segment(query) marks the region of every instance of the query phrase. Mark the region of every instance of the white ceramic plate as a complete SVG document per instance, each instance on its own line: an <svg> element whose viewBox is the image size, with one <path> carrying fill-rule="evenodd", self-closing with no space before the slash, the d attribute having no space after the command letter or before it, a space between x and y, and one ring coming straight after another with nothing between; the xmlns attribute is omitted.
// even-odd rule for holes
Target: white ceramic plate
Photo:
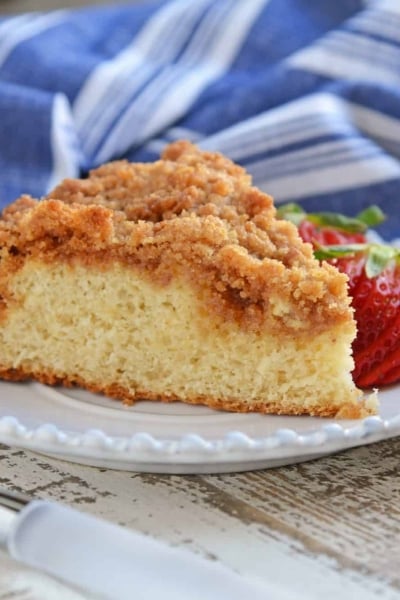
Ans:
<svg viewBox="0 0 400 600"><path fill-rule="evenodd" d="M141 402L130 408L112 400L76 389L50 388L36 383L20 384L0 382L0 442L83 464L134 471L168 473L218 473L259 469L300 462L395 436L400 434L400 386L395 386L380 394L381 407L380 415L359 421L228 413L180 403L167 404L152 402Z"/></svg>

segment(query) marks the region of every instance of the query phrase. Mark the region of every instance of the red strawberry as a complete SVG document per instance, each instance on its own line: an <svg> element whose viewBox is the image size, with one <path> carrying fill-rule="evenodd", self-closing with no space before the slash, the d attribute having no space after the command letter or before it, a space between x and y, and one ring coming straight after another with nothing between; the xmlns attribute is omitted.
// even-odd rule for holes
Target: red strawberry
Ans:
<svg viewBox="0 0 400 600"><path fill-rule="evenodd" d="M353 344L353 354L355 365L353 376L357 386L365 388L375 386L381 386L400 381L400 249L396 249L391 246L368 244L364 234L369 226L378 224L383 218L381 211L375 207L368 209L353 219L330 213L307 214L295 205L287 205L277 211L280 215L293 221L298 225L302 239L313 244L317 258L328 260L349 277L349 293L352 299L358 330L357 337Z"/></svg>
<svg viewBox="0 0 400 600"><path fill-rule="evenodd" d="M344 215L329 212L307 213L299 206L293 203L281 206L278 210L278 216L291 221L297 225L301 236L304 241L312 243L314 246L325 245L333 245L355 243L364 243L367 241L365 235L368 228L381 222L384 218L383 214L378 207L373 206L362 212L353 219Z"/></svg>
<svg viewBox="0 0 400 600"><path fill-rule="evenodd" d="M363 243L367 241L363 233L345 231L336 229L331 226L319 226L305 218L298 226L299 232L303 240L312 243L314 246L319 245L335 245L353 243Z"/></svg>
<svg viewBox="0 0 400 600"><path fill-rule="evenodd" d="M349 276L349 293L352 299L358 329L357 336L353 344L353 355L355 363L353 377L357 385L363 388L386 385L400 380L400 250L390 246L367 244L350 246L334 246L316 249L317 258L326 258L340 270ZM337 258L330 258L335 252Z"/></svg>

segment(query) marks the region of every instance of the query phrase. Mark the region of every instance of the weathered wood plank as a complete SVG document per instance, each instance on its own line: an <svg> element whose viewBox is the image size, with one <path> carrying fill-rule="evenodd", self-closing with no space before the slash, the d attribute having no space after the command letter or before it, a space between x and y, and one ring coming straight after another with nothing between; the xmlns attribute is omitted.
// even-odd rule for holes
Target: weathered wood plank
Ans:
<svg viewBox="0 0 400 600"><path fill-rule="evenodd" d="M324 592L324 598L400 599L398 577L399 503L400 485L396 474L400 443L397 439L312 462L268 471L215 476L160 476L104 470L72 464L17 450L0 449L1 483L17 490L34 495L61 501L151 535L172 544L180 545L209 558L220 561L238 572L270 581L278 585L299 585L311 600Z"/></svg>
<svg viewBox="0 0 400 600"><path fill-rule="evenodd" d="M340 568L353 568L363 572L386 577L394 587L400 588L400 579L397 566L400 556L400 480L398 476L400 449L400 438L371 447L366 447L321 460L267 472L220 476L211 479L213 485L261 511L268 526L301 541L307 551L316 554L322 553L336 561Z"/></svg>

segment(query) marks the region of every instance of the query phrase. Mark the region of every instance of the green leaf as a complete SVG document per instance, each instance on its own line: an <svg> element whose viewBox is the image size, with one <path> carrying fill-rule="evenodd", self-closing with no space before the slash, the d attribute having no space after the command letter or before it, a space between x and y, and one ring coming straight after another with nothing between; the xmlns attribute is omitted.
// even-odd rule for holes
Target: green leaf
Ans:
<svg viewBox="0 0 400 600"><path fill-rule="evenodd" d="M340 213L328 212L324 212L306 213L302 207L295 203L288 203L277 207L277 217L288 220L298 226L305 218L319 227L330 227L351 233L364 233L368 228L376 226L383 222L386 218L379 206L373 205L362 211L355 217L349 217Z"/></svg>
<svg viewBox="0 0 400 600"><path fill-rule="evenodd" d="M280 205L277 209L277 214L278 218L287 220L291 222L297 226L306 218L307 214L302 208L301 206L295 203L286 203L288 204Z"/></svg>
<svg viewBox="0 0 400 600"><path fill-rule="evenodd" d="M400 249L393 246L378 244L349 244L347 245L340 245L318 246L314 251L314 256L319 260L326 260L339 259L353 256L359 253L364 253L366 258L365 267L365 271L368 278L373 278L379 276L389 264L393 260L400 264Z"/></svg>
<svg viewBox="0 0 400 600"><path fill-rule="evenodd" d="M319 226L326 226L352 233L364 233L367 228L366 224L356 218L348 217L342 214L327 212L322 212L318 213L310 213L307 217L308 220Z"/></svg>
<svg viewBox="0 0 400 600"><path fill-rule="evenodd" d="M314 251L314 257L320 260L325 260L337 258L342 258L346 257L351 256L359 252L365 252L368 248L368 244L350 244L346 245L340 245L318 246Z"/></svg>
<svg viewBox="0 0 400 600"><path fill-rule="evenodd" d="M378 225L383 222L386 218L385 214L382 211L377 205L372 205L360 213L356 217L356 219L364 223L368 227L373 227Z"/></svg>
<svg viewBox="0 0 400 600"><path fill-rule="evenodd" d="M398 256L398 250L395 248L390 246L371 244L368 249L367 258L365 268L366 274L368 278L373 278L377 276L388 266L389 262Z"/></svg>

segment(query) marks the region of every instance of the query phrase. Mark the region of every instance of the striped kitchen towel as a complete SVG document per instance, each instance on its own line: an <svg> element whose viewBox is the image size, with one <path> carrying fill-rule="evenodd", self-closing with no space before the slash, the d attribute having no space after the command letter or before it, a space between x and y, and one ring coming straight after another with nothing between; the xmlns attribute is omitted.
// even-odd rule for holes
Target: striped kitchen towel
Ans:
<svg viewBox="0 0 400 600"><path fill-rule="evenodd" d="M379 204L390 217L379 229L386 238L400 237L400 0L167 0L42 13L31 13L0 19L0 203L2 207L24 192L40 197L64 177L77 176L106 161L123 157L133 160L155 160L166 143L179 138L191 139L205 148L222 151L250 170L256 184L273 195L277 202L298 201L308 210L325 209L355 214L372 203Z"/></svg>

